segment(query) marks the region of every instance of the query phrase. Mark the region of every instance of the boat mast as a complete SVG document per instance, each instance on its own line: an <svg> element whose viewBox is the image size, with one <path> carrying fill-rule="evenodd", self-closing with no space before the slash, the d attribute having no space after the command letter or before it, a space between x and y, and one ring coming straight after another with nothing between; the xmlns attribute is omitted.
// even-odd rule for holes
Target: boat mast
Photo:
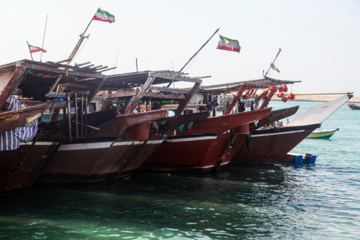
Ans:
<svg viewBox="0 0 360 240"><path fill-rule="evenodd" d="M83 33L80 34L80 38L72 52L69 57L67 63L68 66L72 60L80 47L84 39L89 37L89 35L86 37L85 34L86 32L93 20L93 18L92 18L86 28Z"/></svg>
<svg viewBox="0 0 360 240"><path fill-rule="evenodd" d="M202 49L211 39L219 30L221 28L218 28L212 35L201 47L188 61L189 62L186 62L184 66L181 68L179 72L181 72L194 57L199 53Z"/></svg>
<svg viewBox="0 0 360 240"><path fill-rule="evenodd" d="M48 15L46 15L46 19L45 24L44 32L42 45L42 49L44 49L45 34L46 34L47 21ZM41 51L40 62L42 61L42 57L43 51Z"/></svg>
<svg viewBox="0 0 360 240"><path fill-rule="evenodd" d="M272 66L280 53L282 49L283 48L279 48L279 50L275 58L272 63L271 63L269 68L264 76L265 77L266 77L269 71L272 67Z"/></svg>

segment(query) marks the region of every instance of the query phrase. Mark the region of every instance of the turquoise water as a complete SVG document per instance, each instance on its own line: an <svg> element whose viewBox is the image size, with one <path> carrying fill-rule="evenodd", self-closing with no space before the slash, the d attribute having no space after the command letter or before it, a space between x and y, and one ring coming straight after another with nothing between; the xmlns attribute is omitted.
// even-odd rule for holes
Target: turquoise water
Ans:
<svg viewBox="0 0 360 240"><path fill-rule="evenodd" d="M123 180L85 184L67 184L61 185L37 184L29 189L0 197L0 239L360 239L360 169L359 126L360 111L354 111L345 105L325 121L322 128L341 128L330 140L306 139L293 150L297 152L318 155L316 164L309 166L278 165L267 167L236 167L226 168L213 175L198 176L188 175L139 173ZM275 108L300 104L299 114L317 103L289 101L285 104L281 102L271 102Z"/></svg>

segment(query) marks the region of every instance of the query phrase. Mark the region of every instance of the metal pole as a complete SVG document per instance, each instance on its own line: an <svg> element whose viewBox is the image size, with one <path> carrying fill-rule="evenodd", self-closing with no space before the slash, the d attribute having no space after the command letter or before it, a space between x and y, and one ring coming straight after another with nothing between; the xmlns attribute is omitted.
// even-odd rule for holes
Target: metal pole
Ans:
<svg viewBox="0 0 360 240"><path fill-rule="evenodd" d="M117 55L115 63L115 68L117 65L118 57L119 53L119 49L118 48ZM114 73L112 74L115 74L116 67L115 69L114 67Z"/></svg>
<svg viewBox="0 0 360 240"><path fill-rule="evenodd" d="M269 68L264 76L265 77L266 77L269 71L277 58L280 53L282 49L280 47L279 50L275 58L272 63L271 63Z"/></svg>
<svg viewBox="0 0 360 240"><path fill-rule="evenodd" d="M48 15L46 15L46 19L44 32L42 45L42 49L44 49L45 34L46 32L47 21ZM40 63L42 61L42 57L43 51L41 51Z"/></svg>
<svg viewBox="0 0 360 240"><path fill-rule="evenodd" d="M218 28L213 34L201 47L188 61L180 70L179 72L181 72L194 57L199 53L202 49L211 39L219 30L221 28Z"/></svg>
<svg viewBox="0 0 360 240"><path fill-rule="evenodd" d="M81 32L80 38L77 44L70 55L67 62L67 65L70 64L70 63L74 57L76 53L80 47L84 39L85 35L86 32L92 22L93 19L91 19L84 32L82 34Z"/></svg>

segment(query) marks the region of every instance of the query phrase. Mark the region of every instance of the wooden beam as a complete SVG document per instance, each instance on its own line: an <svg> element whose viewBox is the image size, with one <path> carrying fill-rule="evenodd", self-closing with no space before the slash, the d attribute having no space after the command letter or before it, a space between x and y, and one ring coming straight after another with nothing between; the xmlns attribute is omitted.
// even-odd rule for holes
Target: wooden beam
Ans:
<svg viewBox="0 0 360 240"><path fill-rule="evenodd" d="M150 74L149 75L146 82L144 84L140 91L139 91L137 95L132 97L129 103L127 103L124 112L124 114L129 114L133 112L136 107L137 103L138 103L137 101L141 99L143 96L145 92L153 82L154 81L156 77Z"/></svg>
<svg viewBox="0 0 360 240"><path fill-rule="evenodd" d="M61 74L77 76L85 77L102 78L103 75L99 73L95 72L94 73L77 71L66 69L53 68L45 66L20 62L19 65L22 68L26 69L30 69L42 71L57 73L61 73Z"/></svg>
<svg viewBox="0 0 360 240"><path fill-rule="evenodd" d="M0 109L2 109L6 101L19 82L22 80L22 76L23 76L26 70L25 68L21 67L17 67L13 73L2 75L3 76L5 80L2 80L8 83L6 85L0 92Z"/></svg>

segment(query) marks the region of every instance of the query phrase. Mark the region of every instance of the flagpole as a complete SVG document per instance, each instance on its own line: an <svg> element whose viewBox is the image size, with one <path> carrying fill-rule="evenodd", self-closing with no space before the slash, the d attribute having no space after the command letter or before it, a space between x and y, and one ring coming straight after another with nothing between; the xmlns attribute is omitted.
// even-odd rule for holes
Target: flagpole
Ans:
<svg viewBox="0 0 360 240"><path fill-rule="evenodd" d="M42 49L44 49L45 34L46 33L47 21L48 15L46 15L46 19L44 31L43 40L42 45ZM41 51L40 63L42 61L42 57L43 51Z"/></svg>
<svg viewBox="0 0 360 240"><path fill-rule="evenodd" d="M283 48L279 48L279 50L275 58L272 63L271 63L269 68L264 76L265 77L266 77L269 71L277 58L280 53L282 49Z"/></svg>
<svg viewBox="0 0 360 240"><path fill-rule="evenodd" d="M31 52L29 43L26 41L28 46L30 55L31 55L31 59L33 60L32 53Z"/></svg>
<svg viewBox="0 0 360 240"><path fill-rule="evenodd" d="M201 47L188 61L189 62L185 62L187 63L181 68L179 72L181 72L194 57L199 53L202 49L211 39L219 30L221 28L218 28L213 34Z"/></svg>
<svg viewBox="0 0 360 240"><path fill-rule="evenodd" d="M67 63L67 65L70 64L70 63L74 57L76 53L80 47L85 37L85 34L86 32L93 20L93 19L92 17L89 23L83 33L80 34L80 38L72 52L69 57Z"/></svg>
<svg viewBox="0 0 360 240"><path fill-rule="evenodd" d="M119 49L118 49L115 63L115 68L117 65L118 57L119 53ZM115 75L115 70L117 69L114 69L114 73Z"/></svg>

